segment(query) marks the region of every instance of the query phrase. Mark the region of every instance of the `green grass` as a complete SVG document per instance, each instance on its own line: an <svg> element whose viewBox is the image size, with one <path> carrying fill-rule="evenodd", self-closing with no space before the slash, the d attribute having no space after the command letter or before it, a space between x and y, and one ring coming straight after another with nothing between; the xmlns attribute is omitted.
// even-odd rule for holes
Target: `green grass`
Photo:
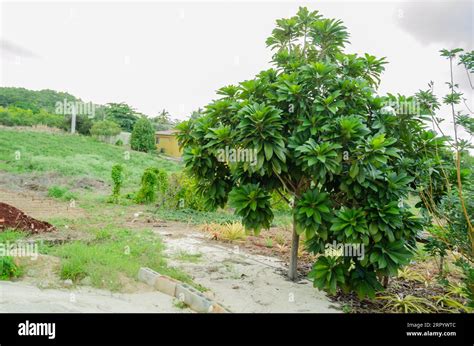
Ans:
<svg viewBox="0 0 474 346"><path fill-rule="evenodd" d="M163 169L169 172L174 172L181 169L178 163L162 159L155 155L133 151L129 151L129 157L127 161L127 149L104 143L91 137L79 135L16 131L3 128L0 132L0 170L17 173L40 172L55 172L68 177L77 177L86 176L111 182L111 169L113 165L119 163L125 167L125 185L131 181L138 184L145 167L155 167ZM15 152L20 152L20 158L16 161Z"/></svg>
<svg viewBox="0 0 474 346"><path fill-rule="evenodd" d="M76 194L70 191L65 187L58 186L56 185L52 185L48 190L48 197L50 197L66 201L75 200L78 198Z"/></svg>
<svg viewBox="0 0 474 346"><path fill-rule="evenodd" d="M123 275L131 279L136 279L140 267L148 267L158 272L194 286L202 291L204 288L194 284L190 276L179 270L168 266L163 253L164 247L162 242L153 232L144 230L140 231L125 229L110 228L94 230L95 239L90 242L77 241L57 246L44 246L40 248L41 252L61 258L61 265L59 273L61 279L70 279L76 283L88 276L93 286L118 291L123 288Z"/></svg>
<svg viewBox="0 0 474 346"><path fill-rule="evenodd" d="M7 229L2 232L0 232L0 244L3 244L7 242L12 243L16 242L17 241L26 237L27 233L14 230Z"/></svg>
<svg viewBox="0 0 474 346"><path fill-rule="evenodd" d="M183 262L196 263L197 263L201 260L202 254L200 253L190 253L183 251L179 251L175 256L176 259Z"/></svg>
<svg viewBox="0 0 474 346"><path fill-rule="evenodd" d="M216 223L230 223L240 221L239 217L227 212L223 211L210 212L191 210L193 209L180 209L176 210L160 209L154 210L156 217L167 220L176 221L187 222L193 224L201 224L213 222Z"/></svg>

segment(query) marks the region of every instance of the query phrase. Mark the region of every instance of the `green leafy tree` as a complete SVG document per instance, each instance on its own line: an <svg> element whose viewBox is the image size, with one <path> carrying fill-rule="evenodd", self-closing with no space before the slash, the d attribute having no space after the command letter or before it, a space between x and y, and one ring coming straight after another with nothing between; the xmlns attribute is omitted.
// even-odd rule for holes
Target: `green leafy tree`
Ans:
<svg viewBox="0 0 474 346"><path fill-rule="evenodd" d="M152 118L151 121L153 125L157 131L168 130L173 129L176 124L171 118L171 116L167 110L163 109L157 116Z"/></svg>
<svg viewBox="0 0 474 346"><path fill-rule="evenodd" d="M93 124L91 128L90 133L95 136L113 136L118 135L121 131L121 130L120 126L116 123L112 121L108 120L104 120L102 121L98 121Z"/></svg>
<svg viewBox="0 0 474 346"><path fill-rule="evenodd" d="M147 152L151 151L155 149L156 142L155 135L155 131L150 121L146 118L140 118L136 123L133 128L131 136L131 149L139 151Z"/></svg>
<svg viewBox="0 0 474 346"><path fill-rule="evenodd" d="M389 276L396 274L397 268L409 262L417 233L421 228L421 221L414 216L404 201L412 188L413 176L404 163L407 144L398 132L395 137L390 131L399 126L398 118L387 117L392 123L386 123L386 98L377 96L376 91L386 61L367 54L360 56L342 52L349 36L341 21L323 18L319 13L300 8L296 16L279 20L266 44L275 51L272 60L275 68L260 72L254 79L221 88L218 92L221 98L207 105L200 115L178 125L178 138L184 149L183 157L187 169L196 179L200 190L211 208L223 207L229 199L246 228L256 232L270 227L273 217L270 198L275 191L291 205L294 218L289 275L291 279L297 278L297 257L300 235L304 233L307 249L320 255L310 275L317 287L333 293L339 288L356 291L361 296L373 296ZM334 257L326 254L326 245L334 242L364 246L365 254L362 259L348 256ZM256 163L232 158L218 159L226 146L256 153Z"/></svg>
<svg viewBox="0 0 474 346"><path fill-rule="evenodd" d="M106 115L106 119L116 122L123 130L127 132L131 132L135 124L139 119L139 117L134 109L128 105L124 103L108 103L105 107L104 111Z"/></svg>

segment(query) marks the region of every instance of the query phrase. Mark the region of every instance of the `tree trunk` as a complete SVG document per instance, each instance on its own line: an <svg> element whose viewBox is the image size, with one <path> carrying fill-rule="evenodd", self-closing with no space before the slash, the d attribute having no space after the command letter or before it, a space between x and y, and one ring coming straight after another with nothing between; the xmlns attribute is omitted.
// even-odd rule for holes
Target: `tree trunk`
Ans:
<svg viewBox="0 0 474 346"><path fill-rule="evenodd" d="M289 269L288 276L290 280L295 281L297 277L297 264L298 254L299 240L299 236L296 231L296 215L294 212L293 221L293 227L292 242L290 258Z"/></svg>

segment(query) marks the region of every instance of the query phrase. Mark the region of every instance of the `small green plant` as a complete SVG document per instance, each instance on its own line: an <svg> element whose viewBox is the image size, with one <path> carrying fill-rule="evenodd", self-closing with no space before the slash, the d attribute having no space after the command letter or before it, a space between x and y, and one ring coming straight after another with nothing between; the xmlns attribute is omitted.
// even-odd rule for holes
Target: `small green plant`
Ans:
<svg viewBox="0 0 474 346"><path fill-rule="evenodd" d="M451 312L459 312L459 311L468 313L472 312L472 308L470 308L451 296L450 294L446 294L444 295L439 295L431 297L435 302L438 306L444 310Z"/></svg>
<svg viewBox="0 0 474 346"><path fill-rule="evenodd" d="M118 139L115 143L116 146L123 146L124 144L122 140L120 139Z"/></svg>
<svg viewBox="0 0 474 346"><path fill-rule="evenodd" d="M275 234L274 239L275 241L278 245L282 246L286 244L286 240L284 234L282 232L278 232L280 233Z"/></svg>
<svg viewBox="0 0 474 346"><path fill-rule="evenodd" d="M109 230L105 229L101 229L96 232L95 240L100 241L108 240L112 238L112 235Z"/></svg>
<svg viewBox="0 0 474 346"><path fill-rule="evenodd" d="M408 281L413 281L422 283L426 283L428 281L427 280L423 275L419 273L414 270L410 269L407 267L403 267L398 270L398 278Z"/></svg>
<svg viewBox="0 0 474 346"><path fill-rule="evenodd" d="M246 234L244 226L239 222L233 222L231 223L223 224L223 225L216 223L211 223L204 226L203 229L212 235L213 238L217 240L223 240L232 242L238 240L246 240Z"/></svg>
<svg viewBox="0 0 474 346"><path fill-rule="evenodd" d="M183 251L179 251L176 255L175 257L180 261L184 262L197 263L199 262L202 256L202 254L200 253L190 253Z"/></svg>
<svg viewBox="0 0 474 346"><path fill-rule="evenodd" d="M403 313L426 313L435 312L439 309L431 302L425 298L417 297L412 295L408 295L392 294L393 295L380 296L375 299L381 300L385 300L386 304L384 305L384 309L390 312Z"/></svg>
<svg viewBox="0 0 474 346"><path fill-rule="evenodd" d="M268 238L265 238L265 246L268 248L273 248L273 241L270 237L266 237Z"/></svg>
<svg viewBox="0 0 474 346"><path fill-rule="evenodd" d="M16 264L11 256L1 256L0 259L0 280L9 280L9 279L21 276L22 272L21 267L20 267Z"/></svg>
<svg viewBox="0 0 474 346"><path fill-rule="evenodd" d="M73 281L73 282L77 282L86 277L87 273L83 262L75 258L71 258L62 263L60 270L60 275L61 279L65 280L69 279Z"/></svg>
<svg viewBox="0 0 474 346"><path fill-rule="evenodd" d="M345 303L342 307L342 311L345 313L351 313L352 311L352 307L350 305L346 304Z"/></svg>
<svg viewBox="0 0 474 346"><path fill-rule="evenodd" d="M425 245L424 250L431 256L435 258L438 263L438 275L441 279L445 276L444 263L445 258L447 254L448 247L446 243L434 237L429 237L427 242ZM434 232L436 231L431 231Z"/></svg>
<svg viewBox="0 0 474 346"><path fill-rule="evenodd" d="M141 181L141 187L137 194L135 199L137 203L150 203L156 201L156 195L158 182L158 178L156 174L156 168L147 168L144 172Z"/></svg>
<svg viewBox="0 0 474 346"><path fill-rule="evenodd" d="M124 167L119 164L117 164L112 167L111 175L113 182L114 186L113 187L113 192L111 198L111 200L115 203L117 203L120 195L120 191L123 184L124 179L123 172L123 168Z"/></svg>
<svg viewBox="0 0 474 346"><path fill-rule="evenodd" d="M61 186L53 185L55 186L51 186L48 190L48 197L69 201L77 198L77 196L66 188Z"/></svg>
<svg viewBox="0 0 474 346"><path fill-rule="evenodd" d="M183 301L178 299L174 299L173 302L173 306L179 309L184 309L188 308L188 305Z"/></svg>

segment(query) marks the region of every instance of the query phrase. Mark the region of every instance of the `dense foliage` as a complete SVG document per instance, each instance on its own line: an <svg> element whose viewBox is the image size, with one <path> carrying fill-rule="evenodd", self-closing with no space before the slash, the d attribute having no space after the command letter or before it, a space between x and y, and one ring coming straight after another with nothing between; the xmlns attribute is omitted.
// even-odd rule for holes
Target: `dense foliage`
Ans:
<svg viewBox="0 0 474 346"><path fill-rule="evenodd" d="M0 107L0 125L11 126L24 126L45 125L45 126L61 128L65 125L65 119L63 115L52 114L45 111L41 110L36 113L29 109L20 108L13 106L6 107Z"/></svg>
<svg viewBox="0 0 474 346"><path fill-rule="evenodd" d="M13 106L14 107L31 110L33 113L37 113L43 110L49 113L55 113L57 103L63 103L64 101L71 102L79 101L81 100L68 93L45 89L46 90L34 91L23 88L9 87L0 87L0 106L7 107Z"/></svg>
<svg viewBox="0 0 474 346"><path fill-rule="evenodd" d="M112 121L108 120L104 120L102 121L98 121L93 124L90 131L91 135L98 136L113 136L118 135L121 131L121 130L120 126L116 123Z"/></svg>
<svg viewBox="0 0 474 346"><path fill-rule="evenodd" d="M127 132L131 132L134 127L135 123L139 120L139 117L133 108L128 105L124 103L108 103L105 108L106 119L114 122L118 124L123 130Z"/></svg>
<svg viewBox="0 0 474 346"><path fill-rule="evenodd" d="M134 150L146 152L152 151L156 149L155 144L156 146L155 132L154 128L149 120L145 118L140 118L135 124L131 136L131 148Z"/></svg>

